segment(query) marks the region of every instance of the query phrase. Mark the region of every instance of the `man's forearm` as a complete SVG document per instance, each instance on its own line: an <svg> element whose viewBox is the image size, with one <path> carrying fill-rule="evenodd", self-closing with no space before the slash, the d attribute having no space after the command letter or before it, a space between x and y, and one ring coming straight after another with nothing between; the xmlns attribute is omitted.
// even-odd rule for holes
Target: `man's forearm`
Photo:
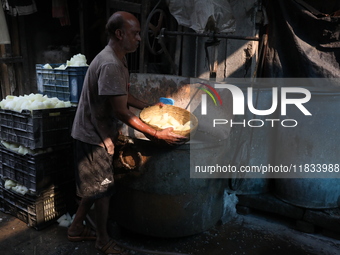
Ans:
<svg viewBox="0 0 340 255"><path fill-rule="evenodd" d="M156 130L142 122L138 117L133 114L133 113L126 109L124 109L124 110L116 112L116 116L123 122L134 129L135 129L145 134L152 135L150 136L155 136L156 132Z"/></svg>
<svg viewBox="0 0 340 255"><path fill-rule="evenodd" d="M128 105L134 107L138 109L142 109L146 107L151 106L151 104L149 104L140 100L129 94L128 97Z"/></svg>

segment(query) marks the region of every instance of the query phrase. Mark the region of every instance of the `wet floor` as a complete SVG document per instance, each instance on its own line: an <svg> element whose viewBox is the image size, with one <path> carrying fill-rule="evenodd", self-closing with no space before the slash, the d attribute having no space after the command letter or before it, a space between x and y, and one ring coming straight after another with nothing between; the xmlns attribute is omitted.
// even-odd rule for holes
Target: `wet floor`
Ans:
<svg viewBox="0 0 340 255"><path fill-rule="evenodd" d="M294 222L261 215L252 214L250 215L238 215L232 220L222 225L216 226L200 234L188 237L168 239L148 237L132 233L118 227L113 223L109 224L112 236L119 237L120 242L134 249L129 252L133 255L164 254L227 255L231 254L240 255L325 255L340 255L340 234L323 232L312 234L303 233L294 229ZM66 239L66 227L61 227L56 223L39 231L29 227L23 222L9 215L0 212L0 254L7 255L17 255L21 254L38 255L96 255L102 254L94 248L94 242L71 243Z"/></svg>

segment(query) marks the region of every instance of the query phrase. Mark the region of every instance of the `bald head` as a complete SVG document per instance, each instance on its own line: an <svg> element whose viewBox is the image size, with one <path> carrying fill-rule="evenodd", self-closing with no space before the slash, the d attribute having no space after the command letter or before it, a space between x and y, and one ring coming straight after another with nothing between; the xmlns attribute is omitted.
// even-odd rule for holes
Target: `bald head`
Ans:
<svg viewBox="0 0 340 255"><path fill-rule="evenodd" d="M112 37L115 35L115 31L118 29L124 29L124 27L126 23L135 22L139 23L138 19L132 14L127 12L122 11L118 11L118 12L113 13L109 19L108 20L106 26L106 30L109 36Z"/></svg>
<svg viewBox="0 0 340 255"><path fill-rule="evenodd" d="M106 29L110 38L109 39L108 45L113 48L115 52L119 55L118 57L122 58L125 54L133 52L137 49L141 40L140 33L141 27L140 29L140 24L137 18L133 14L126 12L120 11L114 13L109 19L106 26Z"/></svg>

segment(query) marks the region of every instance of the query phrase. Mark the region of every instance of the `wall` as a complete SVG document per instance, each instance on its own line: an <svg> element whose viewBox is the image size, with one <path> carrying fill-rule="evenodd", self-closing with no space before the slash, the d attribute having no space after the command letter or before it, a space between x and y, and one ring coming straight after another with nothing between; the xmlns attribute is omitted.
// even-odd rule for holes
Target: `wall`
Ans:
<svg viewBox="0 0 340 255"><path fill-rule="evenodd" d="M80 53L79 26L79 14L78 1L68 1L70 24L63 26L60 20L52 17L52 1L36 0L37 12L28 15L18 16L11 16L6 12L6 18L9 22L9 26L12 36L14 31L18 31L16 36L11 38L11 45L8 46L8 52L12 51L14 57L22 58L22 61L15 63L15 66L23 66L23 72L19 68L15 68L14 78L7 82L2 82L2 86L11 87L8 89L3 89L2 98L9 94L16 95L20 95L30 93L36 93L37 89L35 65L45 63L63 63L74 54ZM4 67L5 73L8 68Z"/></svg>

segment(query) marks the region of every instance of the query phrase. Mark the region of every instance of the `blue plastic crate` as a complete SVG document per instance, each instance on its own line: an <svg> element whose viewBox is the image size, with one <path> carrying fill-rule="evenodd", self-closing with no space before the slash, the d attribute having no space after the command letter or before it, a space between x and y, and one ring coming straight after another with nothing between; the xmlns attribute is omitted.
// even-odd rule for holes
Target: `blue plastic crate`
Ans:
<svg viewBox="0 0 340 255"><path fill-rule="evenodd" d="M89 66L75 67L68 67L64 70L52 69L43 68L44 64L36 64L36 69L38 92L49 97L56 97L61 100L66 101L70 101L73 103L78 103L82 89L84 80L88 67ZM52 68L58 67L63 64L50 64Z"/></svg>

